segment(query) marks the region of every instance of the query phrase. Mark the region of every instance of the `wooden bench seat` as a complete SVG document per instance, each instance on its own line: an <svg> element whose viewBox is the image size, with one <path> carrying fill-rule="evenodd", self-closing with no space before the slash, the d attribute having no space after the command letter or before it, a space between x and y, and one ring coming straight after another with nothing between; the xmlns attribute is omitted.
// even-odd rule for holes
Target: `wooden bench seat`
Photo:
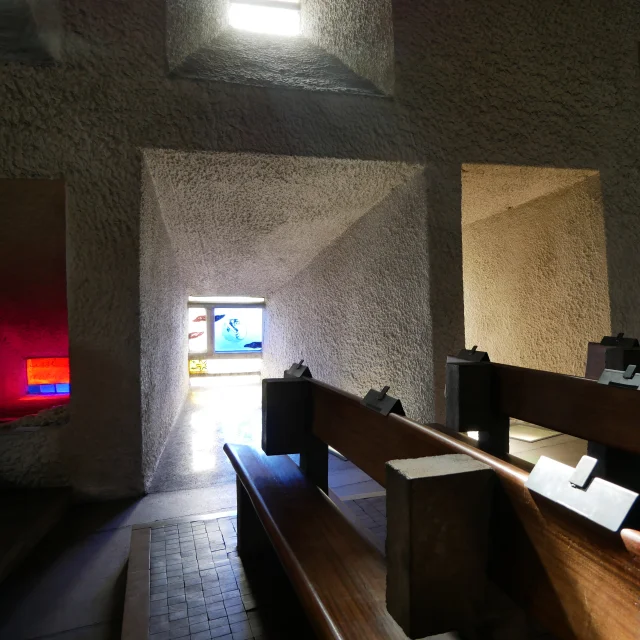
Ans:
<svg viewBox="0 0 640 640"><path fill-rule="evenodd" d="M295 589L319 638L364 639L403 639L407 637L386 609L385 596L386 571L384 558L370 542L363 538L326 495L308 480L288 456L268 456L250 446L225 444L224 449L238 476L238 551L243 558L257 551L256 529L264 529ZM256 514L262 527L255 520Z"/></svg>

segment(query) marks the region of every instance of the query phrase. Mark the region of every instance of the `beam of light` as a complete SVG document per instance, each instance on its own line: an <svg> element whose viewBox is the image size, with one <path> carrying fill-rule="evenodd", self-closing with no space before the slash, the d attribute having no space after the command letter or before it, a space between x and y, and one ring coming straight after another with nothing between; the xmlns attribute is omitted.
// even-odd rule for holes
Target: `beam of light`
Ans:
<svg viewBox="0 0 640 640"><path fill-rule="evenodd" d="M190 392L192 404L198 408L190 416L191 446L191 469L195 472L206 472L215 469L221 445L223 442L246 444L259 448L261 440L261 429L262 415L261 411L262 395L260 376L250 375L246 376L221 376L207 379L212 383L204 387L197 387Z"/></svg>
<svg viewBox="0 0 640 640"><path fill-rule="evenodd" d="M300 21L300 12L297 6L290 9L232 2L229 7L229 23L231 27L245 31L286 36L298 36L301 30Z"/></svg>

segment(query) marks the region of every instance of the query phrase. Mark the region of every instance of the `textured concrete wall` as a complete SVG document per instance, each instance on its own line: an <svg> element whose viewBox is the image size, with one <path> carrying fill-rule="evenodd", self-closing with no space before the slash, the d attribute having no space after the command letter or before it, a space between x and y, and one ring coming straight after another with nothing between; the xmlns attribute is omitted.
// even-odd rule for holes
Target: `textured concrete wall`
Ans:
<svg viewBox="0 0 640 640"><path fill-rule="evenodd" d="M406 185L400 187L363 217L308 267L267 301L264 360L266 376L277 377L294 361L304 358L316 378L363 396L371 387L391 386L391 394L401 399L408 415L421 421L433 421L436 413L436 396L434 366L434 331L430 300L430 236L428 182L424 175L419 175Z"/></svg>
<svg viewBox="0 0 640 640"><path fill-rule="evenodd" d="M544 167L480 164L468 164L462 166L462 224L467 225L510 209L514 209L531 201L567 188L591 176L598 175L598 171L579 169L563 169Z"/></svg>
<svg viewBox="0 0 640 640"><path fill-rule="evenodd" d="M22 487L46 487L67 486L70 482L63 459L61 440L64 427L52 426L38 428L24 428L12 430L0 429L0 485L14 485Z"/></svg>
<svg viewBox="0 0 640 640"><path fill-rule="evenodd" d="M396 187L420 171L419 165L397 162L381 162L243 153L182 153L171 151L150 150L145 152L145 159L154 180L164 220L175 250L182 277L191 295L250 295L264 297L275 291L313 260L320 251L332 243L358 219Z"/></svg>
<svg viewBox="0 0 640 640"><path fill-rule="evenodd" d="M247 32L230 28L187 58L175 71L178 76L206 80L269 87L282 87L290 89L338 92L342 93L379 95L380 89L371 81L359 75L336 56L329 53L305 37L285 37Z"/></svg>
<svg viewBox="0 0 640 640"><path fill-rule="evenodd" d="M211 41L225 29L228 23L227 4L224 0L166 0L166 49L168 68L173 70L189 55Z"/></svg>
<svg viewBox="0 0 640 640"><path fill-rule="evenodd" d="M393 37L392 0L359 0L347 2L343 0L305 0L301 4L301 25L304 36L340 60L359 75L371 81L378 89L387 94L393 93L394 77L394 44Z"/></svg>
<svg viewBox="0 0 640 640"><path fill-rule="evenodd" d="M188 391L188 379L187 360L188 352L187 291L179 271L175 250L171 243L160 209L152 178L144 166L142 184L140 278L140 308L142 427L142 470L146 490L149 485L171 429L182 407Z"/></svg>
<svg viewBox="0 0 640 640"><path fill-rule="evenodd" d="M25 0L29 5L36 27L39 38L50 55L56 59L60 58L62 51L63 23L60 8L60 4L59 0Z"/></svg>
<svg viewBox="0 0 640 640"><path fill-rule="evenodd" d="M300 91L287 91L167 78L165 0L120 0L116 4L91 0L61 0L65 29L61 66L44 68L18 64L0 65L0 178L64 177L67 185L67 228L70 352L74 388L71 424L63 443L75 487L83 493L107 498L143 490L141 421L139 284L140 148L270 153L426 163L495 163L592 168L600 171L605 211L613 329L640 334L640 215L640 174L637 154L640 132L640 78L637 55L640 8L635 0L619 0L614 7L600 1L530 2L526 0L394 2L395 100Z"/></svg>
<svg viewBox="0 0 640 640"><path fill-rule="evenodd" d="M600 340L611 328L602 200L599 178L595 175L569 188L463 227L464 290L466 342L488 352L493 361L575 375L584 376L587 342Z"/></svg>

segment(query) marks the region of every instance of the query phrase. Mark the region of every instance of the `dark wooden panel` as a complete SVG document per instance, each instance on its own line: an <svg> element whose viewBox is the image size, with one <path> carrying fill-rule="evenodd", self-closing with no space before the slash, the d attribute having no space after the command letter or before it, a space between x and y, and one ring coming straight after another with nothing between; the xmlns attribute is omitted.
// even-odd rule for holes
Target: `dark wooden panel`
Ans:
<svg viewBox="0 0 640 640"><path fill-rule="evenodd" d="M587 358L585 370L585 378L593 380L598 380L606 366L606 351L612 347L589 341L587 351Z"/></svg>
<svg viewBox="0 0 640 640"><path fill-rule="evenodd" d="M421 638L456 630L472 638L483 620L487 606L486 571L488 556L488 535L495 474L490 467L467 456L455 454L389 462L387 466L387 608L410 638Z"/></svg>
<svg viewBox="0 0 640 640"><path fill-rule="evenodd" d="M386 479L385 465L388 460L420 457L451 453L451 442L460 443L460 454L478 450L475 441L442 425L422 426L406 418L392 414L385 417L363 406L357 396L336 389L324 383L312 381L313 409L313 431L321 439L344 455L372 478L384 486ZM528 471L533 465L514 457L506 455L504 459Z"/></svg>
<svg viewBox="0 0 640 640"><path fill-rule="evenodd" d="M501 456L508 454L509 448L509 418L498 410L492 387L492 364L488 361L470 362L454 357L448 357L446 367L446 401L447 405L446 426L456 431L479 430L478 447L494 455Z"/></svg>
<svg viewBox="0 0 640 640"><path fill-rule="evenodd" d="M310 407L310 385L306 379L286 378L282 379L263 379L262 384L262 449L269 455L293 454L300 453L303 448L305 437L305 431L309 431Z"/></svg>
<svg viewBox="0 0 640 640"><path fill-rule="evenodd" d="M494 380L498 387L497 395L500 413L581 438L634 453L640 454L640 392L602 385L590 380L553 373L498 364L492 364Z"/></svg>
<svg viewBox="0 0 640 640"><path fill-rule="evenodd" d="M224 447L310 619L319 638L390 639L406 640L406 636L387 611L385 601L385 562L379 551L363 538L332 502L305 477L287 456L267 457L249 446L228 444Z"/></svg>
<svg viewBox="0 0 640 640"><path fill-rule="evenodd" d="M464 436L446 433L445 428L436 425L420 426L405 418L393 415L384 418L360 405L357 397L337 391L328 385L314 382L314 433L341 452L380 483L385 484L384 464L387 460L453 453L465 453L489 465L497 474L501 490L497 492L491 525L490 577L518 603L560 638L587 640L638 640L640 625L640 564L627 549L620 535L590 528L584 521L551 504L535 500L524 485L530 467L521 462L513 464L479 450ZM634 392L616 390L633 396Z"/></svg>

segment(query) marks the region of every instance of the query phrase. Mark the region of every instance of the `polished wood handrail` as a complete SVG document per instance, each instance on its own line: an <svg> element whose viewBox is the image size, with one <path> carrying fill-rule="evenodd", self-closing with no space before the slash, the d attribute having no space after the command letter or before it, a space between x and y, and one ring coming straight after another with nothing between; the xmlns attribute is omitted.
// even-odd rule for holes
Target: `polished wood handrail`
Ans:
<svg viewBox="0 0 640 640"><path fill-rule="evenodd" d="M385 608L385 590L386 570L383 556L369 541L364 539L330 499L306 478L288 456L269 457L246 445L225 444L224 449L304 607L318 637L326 640L353 639L405 640L406 636Z"/></svg>
<svg viewBox="0 0 640 640"><path fill-rule="evenodd" d="M342 453L381 484L385 484L385 464L388 460L456 453L466 454L489 465L498 475L500 489L492 515L489 576L510 596L551 631L561 638L587 640L637 640L640 627L640 566L636 553L640 532L627 531L622 535L600 530L562 508L534 496L525 487L529 466L511 457L499 458L478 449L471 440L440 425L420 425L409 419L395 415L383 416L363 406L358 397L314 380L309 382L312 386L312 431L319 438ZM634 392L616 390L626 395L624 401Z"/></svg>

